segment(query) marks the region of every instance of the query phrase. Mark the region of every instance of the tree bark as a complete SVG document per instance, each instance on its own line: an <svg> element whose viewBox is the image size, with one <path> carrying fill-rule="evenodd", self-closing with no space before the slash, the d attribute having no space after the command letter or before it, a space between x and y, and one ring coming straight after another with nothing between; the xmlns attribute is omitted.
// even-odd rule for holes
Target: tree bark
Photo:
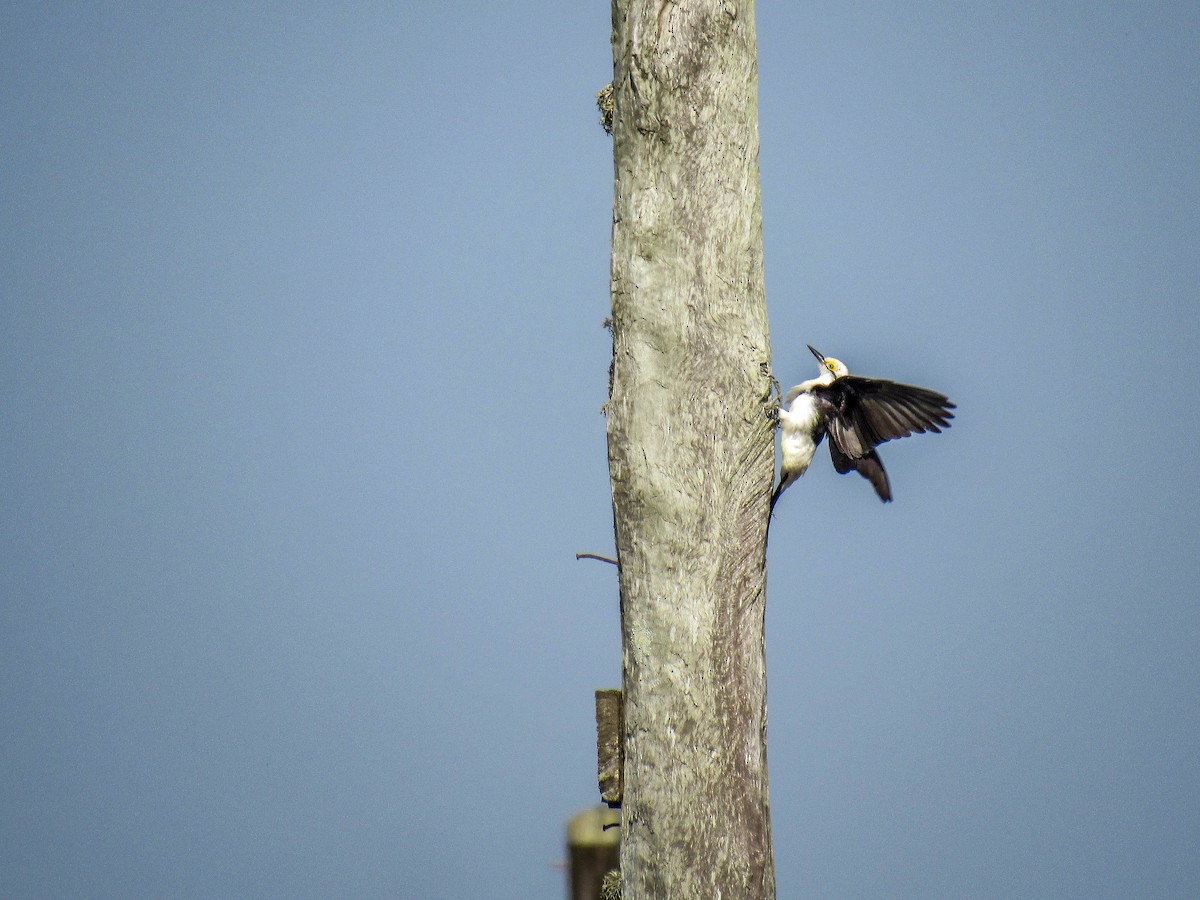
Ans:
<svg viewBox="0 0 1200 900"><path fill-rule="evenodd" d="M621 864L624 898L765 898L774 896L766 763L766 686L763 629L765 602L765 540L774 451L768 340L762 266L753 0L613 0L615 194L611 278L614 364L608 414L608 441L622 611L625 753Z"/></svg>

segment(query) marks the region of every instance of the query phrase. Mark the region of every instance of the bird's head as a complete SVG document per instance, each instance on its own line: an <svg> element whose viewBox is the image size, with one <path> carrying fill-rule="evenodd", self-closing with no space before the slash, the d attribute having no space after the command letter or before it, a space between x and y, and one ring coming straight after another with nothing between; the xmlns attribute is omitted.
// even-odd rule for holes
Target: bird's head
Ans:
<svg viewBox="0 0 1200 900"><path fill-rule="evenodd" d="M819 361L821 368L821 379L830 381L849 374L849 370L843 362L834 358L826 357L810 345L807 347Z"/></svg>

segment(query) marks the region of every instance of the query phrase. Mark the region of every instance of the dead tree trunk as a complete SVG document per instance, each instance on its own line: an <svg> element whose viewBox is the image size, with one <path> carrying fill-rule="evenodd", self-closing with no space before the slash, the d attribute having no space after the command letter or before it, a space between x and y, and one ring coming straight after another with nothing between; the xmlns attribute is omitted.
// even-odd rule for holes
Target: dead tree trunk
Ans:
<svg viewBox="0 0 1200 900"><path fill-rule="evenodd" d="M622 609L625 747L622 852L624 898L765 898L774 896L766 763L766 684L763 636L767 507L773 472L773 425L770 415L769 352L762 268L753 0L613 0L615 204L612 245L613 375L608 414L608 442Z"/></svg>

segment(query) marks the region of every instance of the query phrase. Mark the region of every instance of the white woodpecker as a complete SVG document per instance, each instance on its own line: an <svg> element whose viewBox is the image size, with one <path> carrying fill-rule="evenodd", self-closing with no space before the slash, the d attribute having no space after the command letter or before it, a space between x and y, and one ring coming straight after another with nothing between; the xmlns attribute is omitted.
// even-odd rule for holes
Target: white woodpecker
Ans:
<svg viewBox="0 0 1200 900"><path fill-rule="evenodd" d="M782 492L808 469L818 445L828 434L831 458L836 471L843 474L855 470L870 482L883 503L893 500L888 477L875 447L887 441L916 433L935 432L949 427L955 405L945 396L932 390L879 379L853 376L839 359L827 358L808 344L821 367L819 376L789 390L780 409L782 462L780 482L771 499L772 512Z"/></svg>

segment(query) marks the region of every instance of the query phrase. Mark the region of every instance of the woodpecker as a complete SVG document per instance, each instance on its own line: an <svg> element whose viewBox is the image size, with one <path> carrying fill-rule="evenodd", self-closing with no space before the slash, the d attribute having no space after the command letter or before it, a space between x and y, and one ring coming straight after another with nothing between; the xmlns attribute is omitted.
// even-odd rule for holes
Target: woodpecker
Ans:
<svg viewBox="0 0 1200 900"><path fill-rule="evenodd" d="M791 388L779 410L782 458L780 482L771 499L772 512L782 492L807 470L820 443L828 434L831 458L836 471L843 474L855 470L870 482L883 503L893 500L888 477L875 448L884 442L916 433L935 432L950 427L954 406L945 395L926 389L885 380L853 376L840 360L826 357L811 346L807 346L820 363L820 375Z"/></svg>

